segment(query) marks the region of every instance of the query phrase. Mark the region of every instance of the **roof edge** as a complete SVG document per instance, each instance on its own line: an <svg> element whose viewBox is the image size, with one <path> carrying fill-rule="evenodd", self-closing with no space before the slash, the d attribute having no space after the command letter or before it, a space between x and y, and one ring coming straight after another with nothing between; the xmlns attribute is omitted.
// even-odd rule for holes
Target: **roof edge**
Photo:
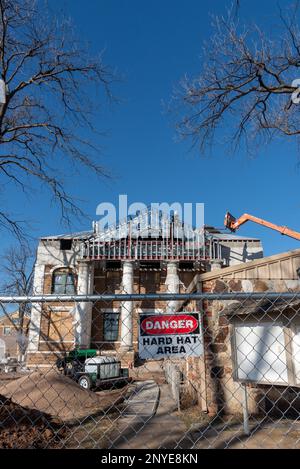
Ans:
<svg viewBox="0 0 300 469"><path fill-rule="evenodd" d="M198 274L198 280L201 281L211 280L219 277L225 275L235 272L243 271L252 269L257 266L261 266L289 258L300 257L300 248L295 250L289 251L283 253L277 254L248 262L243 263L221 269L218 269L211 272L207 272L203 274Z"/></svg>

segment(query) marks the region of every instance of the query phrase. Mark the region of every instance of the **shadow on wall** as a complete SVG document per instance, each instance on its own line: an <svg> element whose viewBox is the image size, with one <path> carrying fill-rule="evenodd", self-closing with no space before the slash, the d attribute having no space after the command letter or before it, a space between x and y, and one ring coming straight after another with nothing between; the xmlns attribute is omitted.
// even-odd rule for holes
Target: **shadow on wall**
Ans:
<svg viewBox="0 0 300 469"><path fill-rule="evenodd" d="M45 306L42 311L42 318L41 316L42 326L40 332L40 338L43 342L49 352L55 352L59 355L62 351L65 353L70 350L74 346L66 346L64 342L66 337L62 335L60 328L57 324L57 322L53 320L52 315L56 313L50 307L45 310ZM55 340L53 340L55 336ZM74 332L73 331L68 332Z"/></svg>
<svg viewBox="0 0 300 469"><path fill-rule="evenodd" d="M225 265L228 266L239 263L244 263L264 258L262 250L258 250L254 252L249 248L246 242L240 248L231 246L231 247L221 244L221 255L222 259L225 259Z"/></svg>

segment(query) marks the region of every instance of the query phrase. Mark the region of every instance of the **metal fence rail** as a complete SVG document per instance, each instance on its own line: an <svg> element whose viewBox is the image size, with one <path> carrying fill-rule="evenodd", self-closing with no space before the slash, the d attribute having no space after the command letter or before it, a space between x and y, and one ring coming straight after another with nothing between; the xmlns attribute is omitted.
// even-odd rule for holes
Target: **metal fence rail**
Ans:
<svg viewBox="0 0 300 469"><path fill-rule="evenodd" d="M77 302L116 301L130 301L149 300L154 301L158 300L165 301L180 301L193 300L197 301L206 300L228 300L244 300L248 299L257 300L262 300L266 299L275 300L280 298L288 300L295 299L300 299L300 292L277 292L251 293L238 292L234 293L189 293L173 294L169 293L141 294L128 294L124 293L116 294L101 294L79 295L58 295L52 294L25 296L6 296L0 296L0 304L30 302L28 303L55 302L68 302L73 301Z"/></svg>
<svg viewBox="0 0 300 469"><path fill-rule="evenodd" d="M300 448L300 292L238 293L123 294L0 296L0 447L15 448L281 448Z"/></svg>

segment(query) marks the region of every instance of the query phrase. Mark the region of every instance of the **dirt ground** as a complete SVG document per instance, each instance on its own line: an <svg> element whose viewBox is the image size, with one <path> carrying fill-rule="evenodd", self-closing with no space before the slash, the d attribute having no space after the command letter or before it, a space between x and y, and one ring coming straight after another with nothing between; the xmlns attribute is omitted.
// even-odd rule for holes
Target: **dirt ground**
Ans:
<svg viewBox="0 0 300 469"><path fill-rule="evenodd" d="M180 444L180 448L209 449L280 449L300 449L300 422L294 419L283 418L259 417L250 419L249 424L249 428L250 432L247 436L244 431L242 416L224 416L219 419L213 417L202 413L200 408L196 406L191 407L175 413L186 425L186 436L182 440Z"/></svg>
<svg viewBox="0 0 300 469"><path fill-rule="evenodd" d="M117 420L118 406L123 400L128 390L128 386L111 390L106 390L95 392L84 390L77 385L74 381L52 370L47 372L33 372L17 379L1 379L0 384L0 448L48 448L81 447L105 447L105 440L113 423Z"/></svg>
<svg viewBox="0 0 300 469"><path fill-rule="evenodd" d="M35 372L24 375L0 376L0 448L108 448L111 440L111 436L118 428L122 407L122 403L134 387L134 383L118 389L92 392L81 389L75 382L59 374L55 371L45 373ZM173 447L190 449L195 448L203 449L214 448L219 449L230 448L235 449L250 448L295 448L300 449L300 421L290 418L254 418L250 420L250 435L244 435L242 418L228 416L218 420L201 412L200 407L191 404L190 398L186 402L182 402L182 408L180 412L175 409L162 409L162 415L158 417L158 423L163 427L164 422L173 417L179 419L184 425L178 434L180 425L169 434L174 437ZM146 370L141 368L135 377L144 378L150 373L155 376L160 387L165 386L163 377L159 370ZM155 417L143 431L149 439L155 423ZM133 439L143 440L143 435L138 433ZM163 443L156 438L157 449Z"/></svg>
<svg viewBox="0 0 300 469"><path fill-rule="evenodd" d="M61 440L65 438L66 432L62 422L58 420L53 420L50 416L37 411L25 408L0 395L0 449L16 448L20 449L31 448L53 448L58 447Z"/></svg>
<svg viewBox="0 0 300 469"><path fill-rule="evenodd" d="M75 425L68 428L68 433L63 442L63 447L67 449L103 449L109 447L111 438L110 437L117 427L120 414L117 407L107 412L84 421L79 425Z"/></svg>
<svg viewBox="0 0 300 469"><path fill-rule="evenodd" d="M194 435L194 447L198 449L210 448L221 449L296 449L300 449L300 427L298 422L286 420L285 421L273 422L274 421L266 422L263 421L250 424L250 434L246 435L243 430L243 426L239 424L234 424L221 427L217 426L204 429Z"/></svg>
<svg viewBox="0 0 300 469"><path fill-rule="evenodd" d="M5 382L0 386L0 394L12 400L16 404L48 414L65 422L75 421L89 416L102 411L111 405L116 404L118 400L124 391L124 389L114 389L108 393L104 392L101 394L82 389L75 381L61 374L54 370L43 372L39 371L33 372L13 381Z"/></svg>
<svg viewBox="0 0 300 469"><path fill-rule="evenodd" d="M102 403L97 395L91 391L84 390L77 385L77 383L54 370L44 372L38 371L27 374L21 378L12 381L6 382L0 387L0 394L10 399L15 403L31 409L35 409L48 414L55 418L57 417L64 421L81 418L96 412L102 408Z"/></svg>
<svg viewBox="0 0 300 469"><path fill-rule="evenodd" d="M119 431L124 403L124 399L128 399L135 391L135 383L133 382L121 390L122 392L119 396L118 403L115 399L115 405L106 407L101 414L95 415L88 419L82 421L81 425L74 425L69 428L69 434L65 441L65 448L78 449L76 448L93 449L102 449L110 447L114 434ZM110 391L109 390L97 392L103 401L107 400L111 400L111 395L116 396L116 391Z"/></svg>

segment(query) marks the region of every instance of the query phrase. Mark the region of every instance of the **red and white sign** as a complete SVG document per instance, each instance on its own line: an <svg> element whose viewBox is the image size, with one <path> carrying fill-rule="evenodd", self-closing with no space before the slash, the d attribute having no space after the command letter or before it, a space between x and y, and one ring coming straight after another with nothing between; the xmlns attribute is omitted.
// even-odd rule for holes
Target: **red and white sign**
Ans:
<svg viewBox="0 0 300 469"><path fill-rule="evenodd" d="M160 359L171 356L181 357L194 356L199 356L203 354L203 346L201 325L199 317L199 313L187 313L183 312L178 314L142 314L140 317L139 340L139 355L141 359Z"/></svg>
<svg viewBox="0 0 300 469"><path fill-rule="evenodd" d="M194 317L190 315L184 314L180 314L176 315L164 315L160 316L156 315L148 317L141 322L141 327L143 331L147 334L159 336L161 335L188 334L194 332L198 327L198 320Z"/></svg>

